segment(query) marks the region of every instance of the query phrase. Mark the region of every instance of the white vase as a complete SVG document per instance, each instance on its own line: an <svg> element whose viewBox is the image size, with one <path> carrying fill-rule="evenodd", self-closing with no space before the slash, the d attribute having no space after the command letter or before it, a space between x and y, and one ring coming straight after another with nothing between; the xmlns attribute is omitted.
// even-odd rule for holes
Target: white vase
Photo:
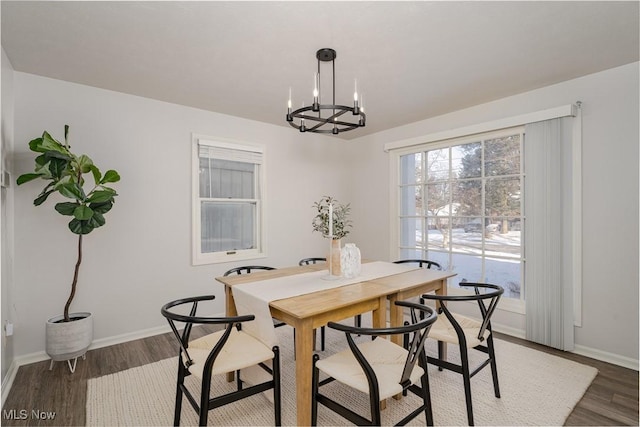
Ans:
<svg viewBox="0 0 640 427"><path fill-rule="evenodd" d="M343 277L348 278L354 278L359 276L361 272L361 256L359 248L358 249L354 243L348 243L344 245L341 251L341 269Z"/></svg>

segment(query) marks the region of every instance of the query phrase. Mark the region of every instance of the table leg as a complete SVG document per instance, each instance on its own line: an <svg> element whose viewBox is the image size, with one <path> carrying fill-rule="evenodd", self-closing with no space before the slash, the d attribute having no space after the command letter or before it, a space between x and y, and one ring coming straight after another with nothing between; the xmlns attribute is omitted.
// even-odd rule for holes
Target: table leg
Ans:
<svg viewBox="0 0 640 427"><path fill-rule="evenodd" d="M312 361L313 353L313 331L311 319L306 319L295 325L296 331L295 349L296 353L296 389L297 423L298 426L306 426L311 425L311 405L312 383L312 373L313 365Z"/></svg>
<svg viewBox="0 0 640 427"><path fill-rule="evenodd" d="M225 286L225 312L227 317L237 316L237 312L234 301L231 286ZM235 372L230 372L226 374L228 382L233 382L235 379Z"/></svg>

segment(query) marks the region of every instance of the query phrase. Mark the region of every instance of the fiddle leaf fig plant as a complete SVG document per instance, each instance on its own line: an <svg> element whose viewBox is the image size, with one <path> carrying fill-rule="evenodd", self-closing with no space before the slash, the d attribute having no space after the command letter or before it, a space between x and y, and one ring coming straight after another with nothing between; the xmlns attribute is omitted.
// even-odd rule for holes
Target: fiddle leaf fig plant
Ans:
<svg viewBox="0 0 640 427"><path fill-rule="evenodd" d="M103 174L87 155L77 155L71 152L71 148L68 142L69 125L65 125L64 132L64 145L56 140L46 131L39 137L29 142L29 149L39 155L35 158L35 167L34 172L24 174L18 177L16 184L20 185L40 178L48 183L34 200L34 206L42 205L52 194L57 193L68 200L55 204L55 210L60 214L71 217L68 227L72 233L78 235L78 253L71 287L71 291L64 308L64 321L70 321L69 310L72 301L75 295L80 265L82 261L82 237L97 228L103 226L106 222L104 215L111 210L118 192L106 185L120 181L120 175L114 170L108 170ZM85 175L90 173L94 182L93 186L86 186Z"/></svg>

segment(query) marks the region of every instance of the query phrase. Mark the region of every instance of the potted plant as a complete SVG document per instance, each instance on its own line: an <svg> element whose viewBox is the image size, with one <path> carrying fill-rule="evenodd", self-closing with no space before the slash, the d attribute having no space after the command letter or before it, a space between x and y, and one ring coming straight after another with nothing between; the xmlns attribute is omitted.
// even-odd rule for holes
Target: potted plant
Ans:
<svg viewBox="0 0 640 427"><path fill-rule="evenodd" d="M34 172L21 175L17 180L18 186L37 179L47 181L46 185L33 202L35 206L42 205L52 194L57 193L66 200L55 204L55 210L60 214L71 217L68 227L70 231L78 236L77 255L70 292L62 315L48 319L46 329L46 351L53 361L68 361L70 369L74 371L77 357L84 356L93 339L93 319L90 312L70 313L70 307L76 292L82 258L82 248L83 236L106 223L104 215L111 210L117 195L116 191L106 185L120 181L120 175L114 170L108 170L103 175L88 156L73 154L68 141L69 125L64 126L64 145L45 131L42 136L29 142L29 149L39 155L35 158L35 168ZM85 174L92 174L94 185L85 189ZM74 359L73 367L70 359Z"/></svg>
<svg viewBox="0 0 640 427"><path fill-rule="evenodd" d="M339 203L337 199L329 196L323 196L320 201L314 203L313 207L318 211L312 222L313 230L321 233L323 237L331 239L331 254L329 258L333 275L341 275L340 264L340 240L349 233L349 229L352 225L349 218L350 210L350 204L343 205Z"/></svg>

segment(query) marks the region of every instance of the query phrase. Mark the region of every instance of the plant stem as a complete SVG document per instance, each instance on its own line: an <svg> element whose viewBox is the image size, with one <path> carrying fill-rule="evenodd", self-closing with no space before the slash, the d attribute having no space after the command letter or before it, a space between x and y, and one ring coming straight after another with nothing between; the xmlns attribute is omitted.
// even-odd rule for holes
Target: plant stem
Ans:
<svg viewBox="0 0 640 427"><path fill-rule="evenodd" d="M83 235L80 233L78 241L78 256L74 272L73 280L71 288L71 293L65 305L64 312L64 319L67 323L70 321L69 312L70 305L75 295L79 272L80 265L82 261L82 239Z"/></svg>

